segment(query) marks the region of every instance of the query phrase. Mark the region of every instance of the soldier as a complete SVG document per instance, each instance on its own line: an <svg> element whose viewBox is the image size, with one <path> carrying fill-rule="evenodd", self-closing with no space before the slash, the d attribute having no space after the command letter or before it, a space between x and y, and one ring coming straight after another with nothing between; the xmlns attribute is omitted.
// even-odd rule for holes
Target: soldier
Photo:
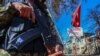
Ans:
<svg viewBox="0 0 100 56"><path fill-rule="evenodd" d="M28 31L26 30L33 29L35 26L34 25L36 22L35 23L36 19L38 23L38 20L35 18L35 13L33 12L34 10L33 6L31 6L28 0L3 0L3 4L6 5L4 4L10 3L10 6L12 6L19 12L19 16L15 16L12 20L12 21L6 35L5 48L6 49L10 49L12 47L13 48L10 44L12 43L10 43L12 39L13 41L13 37L14 39L15 37L23 32ZM48 28L49 30L48 25L47 23L49 23L45 21L47 20L42 19L42 21L40 20L39 24L43 24L38 26L40 27L38 28L39 27L35 27L39 30L41 30L40 28L44 29L43 30L39 32L41 33L41 32L47 35L49 35L50 34ZM55 48L55 53L54 53L47 56L56 56L63 53L61 52L63 51L59 51L60 45L56 45ZM42 45L43 47L43 42L41 43L41 41L40 39L39 44L41 44L42 44L41 47ZM20 42L23 40L19 39ZM35 33L34 31L33 35ZM33 45L34 47L34 44Z"/></svg>

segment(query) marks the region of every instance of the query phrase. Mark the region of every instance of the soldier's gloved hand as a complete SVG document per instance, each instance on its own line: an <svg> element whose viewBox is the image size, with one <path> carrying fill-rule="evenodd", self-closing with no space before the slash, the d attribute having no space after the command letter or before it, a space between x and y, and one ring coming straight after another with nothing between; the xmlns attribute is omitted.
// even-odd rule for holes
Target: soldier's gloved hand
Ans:
<svg viewBox="0 0 100 56"><path fill-rule="evenodd" d="M35 15L32 7L24 4L22 3L21 3L16 2L12 3L13 7L20 12L20 16L27 18L30 20L32 20L33 23L35 23Z"/></svg>
<svg viewBox="0 0 100 56"><path fill-rule="evenodd" d="M50 53L49 54L48 56L63 56L63 52L61 46L60 45L56 45L55 48L55 53L50 54L51 52L50 50L46 50Z"/></svg>

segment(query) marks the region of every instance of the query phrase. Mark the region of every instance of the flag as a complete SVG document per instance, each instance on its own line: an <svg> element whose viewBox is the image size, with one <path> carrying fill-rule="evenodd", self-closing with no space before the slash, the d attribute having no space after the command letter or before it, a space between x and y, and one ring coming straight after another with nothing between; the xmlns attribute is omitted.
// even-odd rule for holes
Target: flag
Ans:
<svg viewBox="0 0 100 56"><path fill-rule="evenodd" d="M72 15L72 26L75 27L80 27L80 4L79 4Z"/></svg>

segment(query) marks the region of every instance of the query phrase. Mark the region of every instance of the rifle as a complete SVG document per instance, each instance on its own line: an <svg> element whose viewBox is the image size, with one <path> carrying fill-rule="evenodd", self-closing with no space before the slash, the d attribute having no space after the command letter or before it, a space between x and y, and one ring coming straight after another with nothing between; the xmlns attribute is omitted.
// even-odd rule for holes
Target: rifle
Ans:
<svg viewBox="0 0 100 56"><path fill-rule="evenodd" d="M55 47L58 43L59 44L62 46L61 40L60 37L59 37L54 25L54 22L53 22L49 12L45 4L43 3L45 2L42 3L36 0L33 2L37 2L33 4L35 4L35 6L33 6L38 8L37 11L35 7L34 9L35 13L37 19L35 20L40 21L39 18L41 19L41 18L45 20L44 22L47 22L47 27L48 25L47 29L48 27L47 31L43 31L41 34L44 42L44 44L48 51L48 49L52 52L49 54L54 53L55 53ZM39 10L41 12L39 16ZM37 15L38 15L38 16L37 17ZM38 22L38 24L39 24L39 23ZM41 26L41 25L40 24L40 26ZM42 24L42 26L43 26L43 25ZM41 28L41 30L42 30L42 29ZM61 56L61 55L60 54L60 56Z"/></svg>

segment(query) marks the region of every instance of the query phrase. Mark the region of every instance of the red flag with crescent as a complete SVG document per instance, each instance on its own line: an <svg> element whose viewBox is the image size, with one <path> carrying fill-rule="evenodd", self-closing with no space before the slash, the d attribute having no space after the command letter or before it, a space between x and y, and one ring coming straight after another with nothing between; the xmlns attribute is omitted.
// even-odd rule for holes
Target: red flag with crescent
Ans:
<svg viewBox="0 0 100 56"><path fill-rule="evenodd" d="M72 26L75 27L80 27L80 4L79 4L72 15Z"/></svg>

